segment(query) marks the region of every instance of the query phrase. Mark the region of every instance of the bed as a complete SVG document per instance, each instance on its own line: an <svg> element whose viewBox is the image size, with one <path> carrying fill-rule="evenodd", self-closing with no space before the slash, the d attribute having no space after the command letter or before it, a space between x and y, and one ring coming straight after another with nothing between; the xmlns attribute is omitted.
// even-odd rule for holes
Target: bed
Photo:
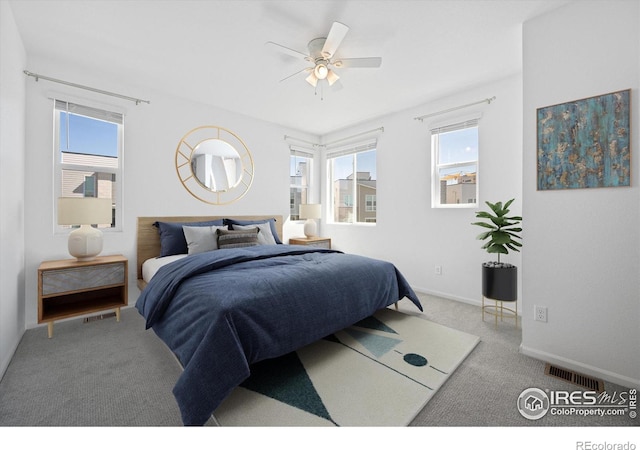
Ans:
<svg viewBox="0 0 640 450"><path fill-rule="evenodd" d="M153 330L175 355L183 369L173 390L185 425L204 425L233 389L250 376L252 364L286 354L351 325L404 298L408 299L422 312L422 307L416 295L400 272L388 262L316 247L282 244L282 216L246 216L233 218L217 217L139 217L137 233L137 260L138 282L141 292L135 306L145 320L145 327Z"/></svg>

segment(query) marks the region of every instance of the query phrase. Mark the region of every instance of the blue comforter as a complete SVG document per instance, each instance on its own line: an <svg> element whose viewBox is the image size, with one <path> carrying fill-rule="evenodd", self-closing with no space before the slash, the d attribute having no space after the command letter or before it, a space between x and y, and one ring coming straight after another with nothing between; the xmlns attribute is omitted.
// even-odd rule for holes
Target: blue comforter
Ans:
<svg viewBox="0 0 640 450"><path fill-rule="evenodd" d="M191 255L161 268L140 295L136 307L147 323L176 355L184 369L173 390L185 425L202 425L236 386L249 377L251 364L288 353L346 327L405 297L422 310L419 300L405 279L391 263L341 252L304 246L266 245L239 249L226 249Z"/></svg>

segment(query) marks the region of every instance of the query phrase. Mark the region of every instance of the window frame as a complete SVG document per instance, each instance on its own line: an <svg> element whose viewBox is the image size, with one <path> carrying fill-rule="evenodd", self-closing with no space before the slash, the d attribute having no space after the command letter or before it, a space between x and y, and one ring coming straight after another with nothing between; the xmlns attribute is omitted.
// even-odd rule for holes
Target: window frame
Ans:
<svg viewBox="0 0 640 450"><path fill-rule="evenodd" d="M481 114L461 117L459 116L430 126L431 166L431 207L434 209L460 209L477 208L479 204L480 170L480 124ZM442 193L442 181L440 178L440 170L461 167L465 167L471 165L475 165L475 202L453 203L441 203ZM440 159L439 136L444 133L469 129L470 128L477 128L477 158L463 161L458 161L451 163L440 163Z"/></svg>
<svg viewBox="0 0 640 450"><path fill-rule="evenodd" d="M326 210L327 223L334 225L353 225L376 226L377 220L377 139L374 139L350 144L342 147L328 149L326 153L326 176L327 190L326 194L328 200ZM363 217L364 221L358 221L358 210L359 206L358 189L358 179L357 154L375 151L376 177L376 194L363 194L363 213L372 212L367 209L366 202L364 199L366 195L375 195L376 200L376 204L374 208L375 218ZM346 221L335 221L336 197L335 183L340 180L334 179L334 160L345 156L352 156L352 173L355 177L351 192L347 194L351 204L346 206L352 211L351 217L356 220Z"/></svg>
<svg viewBox="0 0 640 450"><path fill-rule="evenodd" d="M110 174L115 177L114 185L115 195L113 199L115 204L114 212L115 220L111 227L99 228L103 232L119 232L123 230L124 192L124 183L123 179L124 169L124 113L117 108L103 105L97 105L90 101L53 99L53 154L54 158L53 201L54 218L57 216L57 199L63 195L63 180L62 175L65 170L72 171ZM62 161L60 143L60 121L61 114L65 112L84 116L96 120L106 121L117 125L117 167L102 165L76 164ZM58 225L56 220L54 219L54 233L68 233L68 226ZM97 180L94 175L90 175L96 180L95 190L97 190ZM74 105L70 110L69 105ZM68 108L62 108L66 104Z"/></svg>
<svg viewBox="0 0 640 450"><path fill-rule="evenodd" d="M292 201L294 201L293 196L292 198L293 189L297 189L306 190L307 203L313 203L312 193L314 168L316 154L307 149L295 146L290 146L290 155L289 160L290 168L291 170L292 159L297 158L303 158L307 160L309 164L307 171L307 182L298 184L292 182L293 175L292 175L290 170L290 186L289 190L290 198L289 204L290 218L291 221L304 221L304 219L299 218L299 209L295 219L292 214L293 206Z"/></svg>

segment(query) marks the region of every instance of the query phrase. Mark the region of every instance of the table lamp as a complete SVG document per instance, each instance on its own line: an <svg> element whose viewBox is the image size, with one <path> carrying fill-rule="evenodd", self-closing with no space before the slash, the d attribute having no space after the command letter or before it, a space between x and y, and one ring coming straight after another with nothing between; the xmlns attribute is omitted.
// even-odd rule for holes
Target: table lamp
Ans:
<svg viewBox="0 0 640 450"><path fill-rule="evenodd" d="M79 227L70 232L68 240L68 252L79 261L91 261L102 251L103 243L102 231L90 225L95 224L112 224L112 200L108 198L80 197L64 197L58 199L58 225L79 225Z"/></svg>
<svg viewBox="0 0 640 450"><path fill-rule="evenodd" d="M313 237L317 235L317 225L315 219L321 218L321 204L300 204L299 214L300 218L307 219L304 225L304 233L307 238Z"/></svg>

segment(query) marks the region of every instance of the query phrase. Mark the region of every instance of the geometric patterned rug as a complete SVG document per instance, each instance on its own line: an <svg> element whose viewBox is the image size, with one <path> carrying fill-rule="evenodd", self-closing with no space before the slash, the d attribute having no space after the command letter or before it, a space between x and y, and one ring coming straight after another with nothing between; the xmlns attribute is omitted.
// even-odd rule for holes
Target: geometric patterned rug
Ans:
<svg viewBox="0 0 640 450"><path fill-rule="evenodd" d="M215 420L222 426L406 426L420 412L433 395L477 345L479 338L420 318L386 308L361 322L284 356L254 364L251 377L233 391L214 413Z"/></svg>

